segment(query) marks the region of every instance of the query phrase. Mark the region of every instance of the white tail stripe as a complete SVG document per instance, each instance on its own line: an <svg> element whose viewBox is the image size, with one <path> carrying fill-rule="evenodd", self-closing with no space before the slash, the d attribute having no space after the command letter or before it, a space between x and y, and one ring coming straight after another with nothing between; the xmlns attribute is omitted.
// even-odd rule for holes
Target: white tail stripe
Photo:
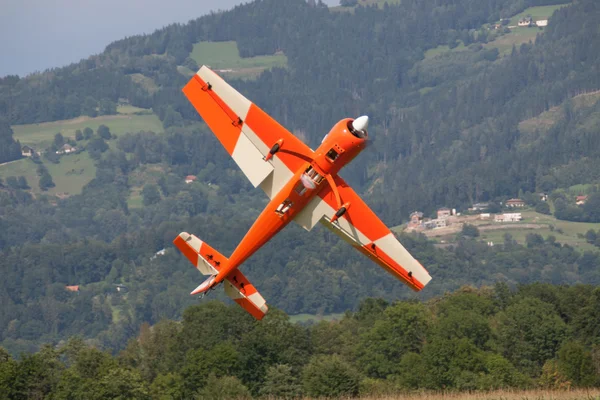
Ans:
<svg viewBox="0 0 600 400"><path fill-rule="evenodd" d="M211 88L234 113L244 121L249 111L251 104L251 102L228 84L220 77L206 66L203 66L196 74L205 82L211 85Z"/></svg>

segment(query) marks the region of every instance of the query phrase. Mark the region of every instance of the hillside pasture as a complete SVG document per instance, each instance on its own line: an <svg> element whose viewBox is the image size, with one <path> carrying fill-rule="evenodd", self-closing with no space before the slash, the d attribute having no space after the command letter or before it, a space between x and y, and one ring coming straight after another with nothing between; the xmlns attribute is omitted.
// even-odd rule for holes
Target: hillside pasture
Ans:
<svg viewBox="0 0 600 400"><path fill-rule="evenodd" d="M41 191L39 187L39 177L37 174L38 165L28 158L23 159L0 166L0 176L4 179L9 176L25 176L30 187L30 191L35 194L44 193L55 195L72 195L81 193L82 188L94 178L96 173L96 168L93 161L87 152L80 152L82 153L65 155L60 158L60 163L56 164L46 161L44 163L50 174L56 186L45 192Z"/></svg>
<svg viewBox="0 0 600 400"><path fill-rule="evenodd" d="M535 27L518 27L510 29L510 33L507 33L498 37L494 40L484 45L485 48L497 48L501 56L502 55L506 55L511 53L514 45L517 48L523 44L531 42L534 43L538 34L543 32L543 28Z"/></svg>
<svg viewBox="0 0 600 400"><path fill-rule="evenodd" d="M118 115L110 115L93 118L84 116L68 120L49 122L36 124L16 125L11 126L14 132L14 138L20 141L22 145L25 144L32 146L36 149L50 145L54 138L55 134L60 132L65 138L75 138L75 131L90 127L95 132L102 123L110 128L111 133L119 135L130 132L147 131L162 133L164 130L161 122L155 114L144 115L120 114ZM135 108L126 108L125 111L131 111Z"/></svg>
<svg viewBox="0 0 600 400"><path fill-rule="evenodd" d="M382 9L387 1L388 5L400 4L402 0L358 0L358 4L355 6L346 7L340 6L329 7L330 10L336 12L353 12L357 6L366 6L377 5L378 8Z"/></svg>
<svg viewBox="0 0 600 400"><path fill-rule="evenodd" d="M445 53L449 51L461 51L466 49L466 47L461 41L457 46L451 49L448 45L441 45L434 48L429 49L424 53L424 57L426 60L429 59L433 58L438 55Z"/></svg>
<svg viewBox="0 0 600 400"><path fill-rule="evenodd" d="M528 16L531 16L534 21L543 19L547 19L557 10L563 7L570 5L572 3L569 2L557 5L540 6L530 7L526 9L522 12L511 17L510 20L509 26L516 26L519 20Z"/></svg>
<svg viewBox="0 0 600 400"><path fill-rule="evenodd" d="M268 55L244 58L240 57L236 41L214 42L209 42L203 41L195 44L191 53L190 57L196 61L198 65L206 65L220 74L230 77L236 77L249 79L254 78L259 75L262 71L275 67L287 67L287 56L280 54Z"/></svg>
<svg viewBox="0 0 600 400"><path fill-rule="evenodd" d="M565 112L565 103L553 107L535 117L519 122L518 127L520 132L525 134L521 141L528 142L532 140L532 136L538 131L542 133L547 131L557 122L564 118ZM572 98L570 100L572 106L575 110L592 107L600 100L600 90L588 93L583 93ZM595 118L588 118L594 125L597 122Z"/></svg>
<svg viewBox="0 0 600 400"><path fill-rule="evenodd" d="M510 33L505 34L486 44L485 47L490 48L498 48L500 55L506 55L511 53L513 46L518 47L524 43L535 42L537 34L543 32L543 28L537 27L518 27L518 21L524 17L531 16L533 21L547 19L558 9L569 5L570 3L556 5L531 7L526 9L522 12L511 17L508 25L510 28Z"/></svg>
<svg viewBox="0 0 600 400"><path fill-rule="evenodd" d="M509 229L482 231L480 238L486 241L492 241L497 244L503 242L504 235L508 232L519 244L524 244L526 239L527 234L534 233L538 234L546 238L549 236L554 236L557 242L577 248L582 251L592 250L598 250L594 246L586 242L585 238L577 236L584 235L589 229L600 230L600 223L586 223L558 220L554 216L542 214L532 211L522 211L523 222L514 223L514 227ZM527 226L533 224L540 225L541 229L528 229Z"/></svg>

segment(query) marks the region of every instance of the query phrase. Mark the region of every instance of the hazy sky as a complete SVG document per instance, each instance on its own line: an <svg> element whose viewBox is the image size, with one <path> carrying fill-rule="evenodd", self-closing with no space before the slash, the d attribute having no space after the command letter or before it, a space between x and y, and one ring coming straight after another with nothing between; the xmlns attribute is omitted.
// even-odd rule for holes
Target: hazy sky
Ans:
<svg viewBox="0 0 600 400"><path fill-rule="evenodd" d="M226 10L236 5L248 2L248 0L0 0L0 76L11 74L18 74L22 76L35 71L42 71L48 68L63 66L103 51L107 44L119 39L136 34L148 33L174 22L185 22L203 15L213 10ZM325 0L328 5L338 4L340 0Z"/></svg>

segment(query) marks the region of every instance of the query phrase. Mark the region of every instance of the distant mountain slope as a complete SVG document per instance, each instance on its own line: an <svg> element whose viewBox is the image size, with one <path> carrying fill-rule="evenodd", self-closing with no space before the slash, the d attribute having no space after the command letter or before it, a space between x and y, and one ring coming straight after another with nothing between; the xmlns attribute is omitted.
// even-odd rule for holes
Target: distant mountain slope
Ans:
<svg viewBox="0 0 600 400"><path fill-rule="evenodd" d="M334 122L346 116L371 115L373 145L342 173L389 226L402 223L415 208L430 216L439 205L462 209L476 201L502 200L519 194L598 181L597 102L581 108L567 106L574 95L599 90L600 6L595 0L580 0L555 12L534 43L517 46L504 56L489 43L501 37L486 25L515 15L530 6L555 4L559 1L517 0L405 0L394 6L356 8L353 13L335 13L299 0L261 0L160 30L152 34L124 39L108 46L105 52L76 64L20 79L8 76L0 81L0 112L13 125L113 113L118 103L152 109L163 125L164 133L125 132L107 144L97 138L95 178L76 195L61 199L44 196L34 198L20 187L0 189L0 271L5 278L1 285L0 338L18 349L80 333L108 346L122 346L142 322L178 317L191 302L188 285L198 279L198 274L170 245L172 238L182 230L194 232L227 255L239 241L266 202L263 194L253 189L180 92L196 62L190 57L195 43L211 41L236 41L242 56L272 55L281 50L287 57L287 67L265 71L254 80L230 80L233 85L315 148ZM339 312L356 306L363 297L379 296L391 299L415 295L323 229L309 234L291 226L243 266L269 302L290 312ZM528 283L538 280L555 283L600 282L598 253L582 253L549 237L530 236L523 247L507 236L493 248L461 234L454 248L440 250L420 237L406 236L401 239L435 277L424 296L429 296L467 284ZM557 106L566 111L528 147L531 134L518 125ZM453 50L434 56L426 51L442 46ZM65 285L81 285L80 295L65 291ZM192 174L198 178L194 184L186 184L183 177ZM128 293L116 292L116 283L128 286ZM152 258L164 247L167 254Z"/></svg>

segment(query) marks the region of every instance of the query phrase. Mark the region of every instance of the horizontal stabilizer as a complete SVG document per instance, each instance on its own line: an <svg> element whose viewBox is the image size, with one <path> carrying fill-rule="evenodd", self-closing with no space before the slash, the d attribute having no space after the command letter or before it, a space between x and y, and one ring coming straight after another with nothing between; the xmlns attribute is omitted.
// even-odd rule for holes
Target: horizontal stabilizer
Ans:
<svg viewBox="0 0 600 400"><path fill-rule="evenodd" d="M239 270L234 270L225 280L225 293L255 318L260 321L268 311L268 307L265 300L257 290Z"/></svg>
<svg viewBox="0 0 600 400"><path fill-rule="evenodd" d="M182 232L177 236L173 242L174 244L203 275L216 275L222 266L223 267L227 262L229 260L220 253L194 235L190 234L186 232Z"/></svg>
<svg viewBox="0 0 600 400"><path fill-rule="evenodd" d="M203 275L210 275L204 282L191 292L191 296L207 292L211 287L220 269L228 262L227 258L194 235L185 232L181 232L175 239L173 243ZM224 280L225 289L225 293L255 318L260 320L264 317L268 310L265 300L255 288L248 280L238 269L234 269Z"/></svg>

